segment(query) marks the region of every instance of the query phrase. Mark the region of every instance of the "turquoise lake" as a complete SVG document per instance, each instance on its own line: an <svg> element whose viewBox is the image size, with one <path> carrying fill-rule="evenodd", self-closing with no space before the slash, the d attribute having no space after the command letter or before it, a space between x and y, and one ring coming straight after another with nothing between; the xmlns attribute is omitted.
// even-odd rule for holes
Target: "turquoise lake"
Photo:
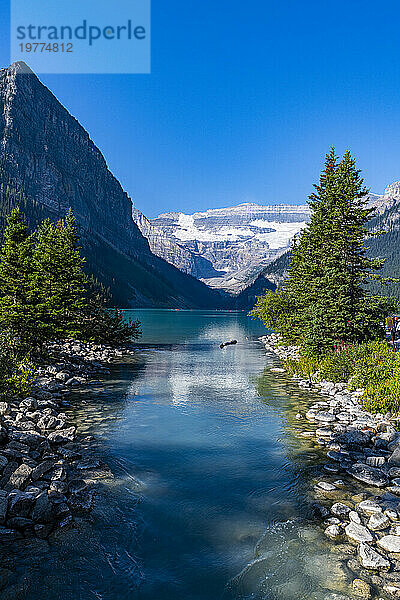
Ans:
<svg viewBox="0 0 400 600"><path fill-rule="evenodd" d="M0 599L61 600L217 600L305 599L325 600L330 592L343 588L344 575L339 563L332 560L328 546L311 514L308 493L320 457L310 441L300 437L295 415L310 399L285 376L272 373L269 368L280 365L276 358L267 354L257 338L265 333L263 325L240 312L139 310L128 312L142 322L143 336L138 345L138 351L128 364L114 365L110 379L89 385L75 394L68 412L83 434L95 437L88 445L109 465L115 477L100 484L95 507L89 518L80 518L72 529L58 533L51 542L28 540L19 545L13 556L4 556L1 564L3 581ZM237 345L219 349L219 343L236 338Z"/></svg>

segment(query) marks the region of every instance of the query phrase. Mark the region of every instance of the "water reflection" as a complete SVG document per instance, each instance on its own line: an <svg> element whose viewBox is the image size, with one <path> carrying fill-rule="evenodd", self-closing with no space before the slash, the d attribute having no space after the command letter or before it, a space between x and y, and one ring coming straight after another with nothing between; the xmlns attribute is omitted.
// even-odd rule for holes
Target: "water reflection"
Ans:
<svg viewBox="0 0 400 600"><path fill-rule="evenodd" d="M61 600L98 598L104 600L198 600L325 599L328 590L342 589L348 573L342 574L342 557L338 554L332 563L330 549L310 516L308 489L318 455L311 442L298 436L300 426L294 416L308 396L299 392L285 377L277 377L268 370L275 362L255 339L263 333L261 326L238 313L146 311L137 312L145 331L141 352L127 365L114 368L111 380L90 386L75 396L69 411L82 434L95 435L95 452L110 465L115 477L102 482L91 519L80 519L72 530L60 534L48 544L26 541L37 549L20 548L11 564L2 561L4 575L0 599ZM219 350L219 342L233 338L238 339L238 345Z"/></svg>

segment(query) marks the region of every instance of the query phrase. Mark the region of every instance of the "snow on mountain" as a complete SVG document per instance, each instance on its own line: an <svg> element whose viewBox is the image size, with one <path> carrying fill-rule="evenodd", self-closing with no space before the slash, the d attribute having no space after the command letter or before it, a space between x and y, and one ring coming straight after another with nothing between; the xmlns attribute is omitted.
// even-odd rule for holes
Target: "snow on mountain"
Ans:
<svg viewBox="0 0 400 600"><path fill-rule="evenodd" d="M302 230L309 219L310 211L308 205L284 205L262 206L250 202L232 207L208 210L191 214L177 213L163 213L150 222L191 252L208 259L219 275L202 279L209 285L233 293L237 293L252 282L264 267L287 250L294 236Z"/></svg>

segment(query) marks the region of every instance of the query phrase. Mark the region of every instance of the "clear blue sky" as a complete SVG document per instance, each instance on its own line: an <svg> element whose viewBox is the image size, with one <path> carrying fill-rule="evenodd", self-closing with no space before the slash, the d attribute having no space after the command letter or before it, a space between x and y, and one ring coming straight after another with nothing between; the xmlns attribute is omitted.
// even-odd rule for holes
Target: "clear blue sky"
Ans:
<svg viewBox="0 0 400 600"><path fill-rule="evenodd" d="M40 77L88 131L105 156L109 166L140 209L150 217L164 211L177 210L189 212L253 201L259 203L303 203L310 192L321 168L324 153L334 144L339 153L348 148L357 158L367 183L373 191L381 193L387 184L400 178L400 8L398 1L312 0L274 1L264 0L152 0L152 75L55 75ZM3 0L0 43L1 65L7 67L9 59L7 18Z"/></svg>

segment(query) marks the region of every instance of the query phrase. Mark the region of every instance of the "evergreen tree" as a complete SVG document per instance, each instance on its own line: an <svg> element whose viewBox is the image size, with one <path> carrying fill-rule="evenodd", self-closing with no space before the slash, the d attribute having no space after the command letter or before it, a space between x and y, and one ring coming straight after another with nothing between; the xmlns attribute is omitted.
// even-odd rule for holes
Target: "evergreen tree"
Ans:
<svg viewBox="0 0 400 600"><path fill-rule="evenodd" d="M47 325L47 332L49 337L57 338L62 337L76 337L80 332L79 327L86 304L85 294L86 290L85 277L83 271L84 260L80 254L79 240L74 217L70 209L66 219L54 224L46 219L38 229L36 245L34 255L35 283L40 295L39 309L41 313L41 318Z"/></svg>
<svg viewBox="0 0 400 600"><path fill-rule="evenodd" d="M4 243L0 251L0 330L7 330L14 340L15 345L19 345L23 351L27 350L41 338L41 327L37 319L37 309L35 289L33 282L33 268L32 257L34 245L34 235L29 235L27 227L22 218L19 208L14 208L7 218L7 223L4 235Z"/></svg>
<svg viewBox="0 0 400 600"><path fill-rule="evenodd" d="M324 170L309 203L313 213L310 222L293 245L291 255L291 266L288 279L276 296L271 293L259 299L253 313L262 318L268 326L277 328L277 314L279 318L278 330L282 333L286 342L296 343L313 352L331 350L335 344L344 344L382 337L383 333L380 323L389 312L394 309L395 303L387 299L368 295L365 284L372 278L380 277L375 273L383 266L383 261L368 258L365 240L368 233L366 226L374 211L366 207L367 189L351 155L347 152L340 163L333 148L326 158Z"/></svg>

